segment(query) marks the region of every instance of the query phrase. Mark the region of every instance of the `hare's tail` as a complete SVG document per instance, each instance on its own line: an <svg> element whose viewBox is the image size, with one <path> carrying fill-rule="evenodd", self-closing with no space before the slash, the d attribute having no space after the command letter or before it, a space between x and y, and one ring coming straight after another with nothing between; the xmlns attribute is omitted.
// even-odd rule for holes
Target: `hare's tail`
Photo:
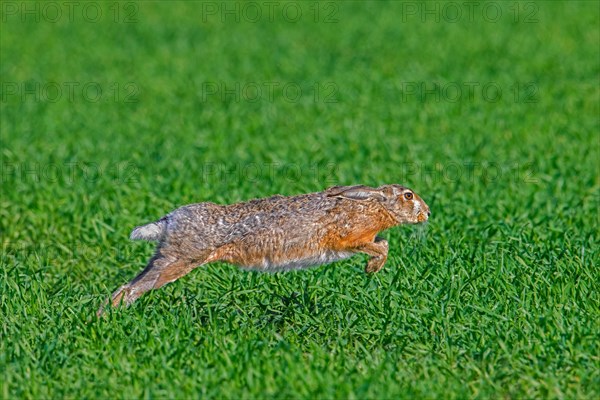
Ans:
<svg viewBox="0 0 600 400"><path fill-rule="evenodd" d="M140 240L155 241L160 240L164 233L166 228L166 218L161 218L163 219L141 226L137 227L131 232L130 237L131 240Z"/></svg>

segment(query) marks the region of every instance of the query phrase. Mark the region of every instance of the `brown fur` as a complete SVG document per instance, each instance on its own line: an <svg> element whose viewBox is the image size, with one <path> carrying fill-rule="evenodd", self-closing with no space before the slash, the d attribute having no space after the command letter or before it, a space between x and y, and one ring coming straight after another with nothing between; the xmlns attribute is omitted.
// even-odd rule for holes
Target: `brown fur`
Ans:
<svg viewBox="0 0 600 400"><path fill-rule="evenodd" d="M398 185L386 185L376 188L359 185L333 187L321 192L285 197L280 195L229 205L218 205L211 203L199 203L182 207L155 222L137 228L132 232L131 239L158 240L159 244L155 254L143 271L130 282L112 293L111 305L130 304L144 293L179 279L198 266L217 261L225 261L242 267L270 271L309 267L340 260L361 252L371 256L364 271L370 273L379 271L387 261L388 243L376 234L397 225L426 222L430 214L429 208L421 198L409 189ZM104 305L97 313L102 313Z"/></svg>

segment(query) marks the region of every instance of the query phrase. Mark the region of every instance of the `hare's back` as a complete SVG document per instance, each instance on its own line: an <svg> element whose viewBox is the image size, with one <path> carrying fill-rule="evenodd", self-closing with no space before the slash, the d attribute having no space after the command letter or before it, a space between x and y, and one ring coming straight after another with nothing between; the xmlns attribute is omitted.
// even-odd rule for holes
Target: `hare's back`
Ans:
<svg viewBox="0 0 600 400"><path fill-rule="evenodd" d="M284 234L291 235L295 233L307 234L312 230L316 229L327 216L328 211L333 207L333 201L318 193L289 197L277 196L226 206L220 217L220 225L225 229L229 240L251 234L255 236L274 235L280 236Z"/></svg>
<svg viewBox="0 0 600 400"><path fill-rule="evenodd" d="M247 202L234 204L226 207L224 215L232 222L239 221L244 221L249 218L254 218L258 217L263 224L286 220L293 221L321 218L332 208L335 202L333 199L327 197L320 193L311 193L302 195L286 197L278 195L267 198L252 200Z"/></svg>

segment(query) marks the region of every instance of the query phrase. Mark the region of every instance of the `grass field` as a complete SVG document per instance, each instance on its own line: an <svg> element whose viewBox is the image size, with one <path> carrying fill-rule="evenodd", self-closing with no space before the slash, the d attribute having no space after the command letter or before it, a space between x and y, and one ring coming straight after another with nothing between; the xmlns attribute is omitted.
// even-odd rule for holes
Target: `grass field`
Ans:
<svg viewBox="0 0 600 400"><path fill-rule="evenodd" d="M297 2L253 3L158 1L135 3L93 2L70 6L61 3L3 2L1 21L1 146L0 397L5 398L451 398L598 398L600 394L599 126L600 100L600 13L597 1L444 3L390 2ZM426 228L402 227L382 233L391 243L387 266L373 277L363 274L366 256L304 271L272 274L247 273L225 263L213 263L98 320L93 314L109 293L141 271L154 245L127 240L132 227L158 218L181 204L204 201L228 203L279 193L287 195L319 190L335 184L380 184L395 182L412 187L430 206L433 214Z"/></svg>

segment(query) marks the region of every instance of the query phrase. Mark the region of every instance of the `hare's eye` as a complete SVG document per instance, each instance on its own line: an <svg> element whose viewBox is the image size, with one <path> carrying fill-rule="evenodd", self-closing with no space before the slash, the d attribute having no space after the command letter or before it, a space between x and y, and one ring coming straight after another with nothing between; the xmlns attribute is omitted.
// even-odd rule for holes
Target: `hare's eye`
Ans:
<svg viewBox="0 0 600 400"><path fill-rule="evenodd" d="M409 192L406 192L404 195L405 199L408 200L412 200L413 198L413 193Z"/></svg>

